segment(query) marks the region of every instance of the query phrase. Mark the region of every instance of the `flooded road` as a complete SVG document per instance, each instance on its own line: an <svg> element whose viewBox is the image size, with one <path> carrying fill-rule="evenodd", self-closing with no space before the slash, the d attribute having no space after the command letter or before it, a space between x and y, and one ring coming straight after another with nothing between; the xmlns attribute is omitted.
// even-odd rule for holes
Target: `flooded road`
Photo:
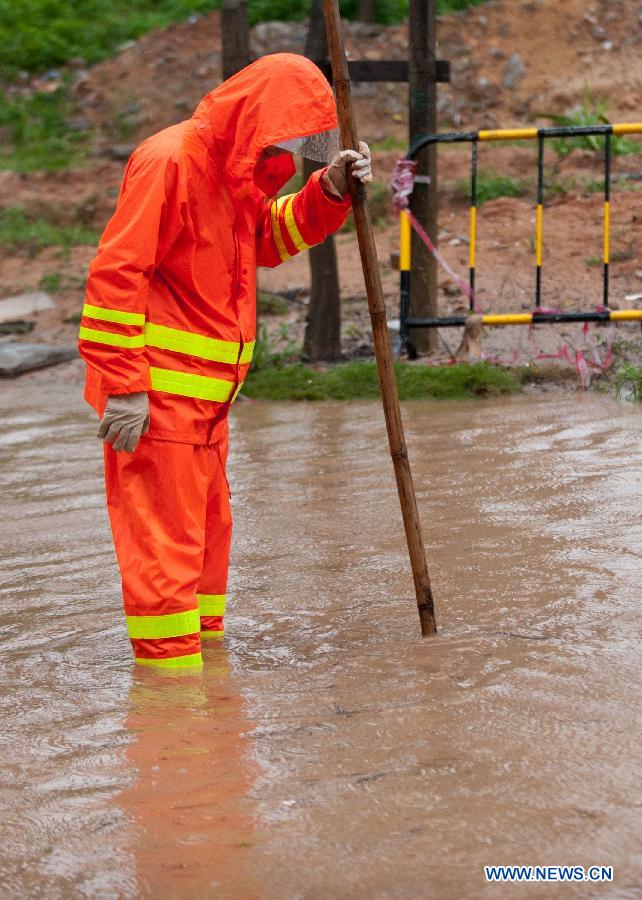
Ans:
<svg viewBox="0 0 642 900"><path fill-rule="evenodd" d="M515 896L642 897L641 696L642 410L593 395L546 396L482 402L405 404L407 435L429 555L440 635L422 642L380 407L376 404L239 405L234 414L230 471L236 525L226 639L207 648L202 675L134 670L120 606L119 583L103 501L100 443L75 387L25 381L0 384L0 542L1 757L0 896L7 897L453 898ZM485 884L483 865L613 865L614 883L512 886Z"/></svg>

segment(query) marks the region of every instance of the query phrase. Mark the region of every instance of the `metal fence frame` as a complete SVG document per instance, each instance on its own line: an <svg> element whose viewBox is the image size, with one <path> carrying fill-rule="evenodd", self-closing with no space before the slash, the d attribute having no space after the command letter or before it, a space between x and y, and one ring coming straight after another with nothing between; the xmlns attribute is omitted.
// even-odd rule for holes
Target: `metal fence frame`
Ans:
<svg viewBox="0 0 642 900"><path fill-rule="evenodd" d="M537 140L537 194L535 248L536 277L535 282L535 305L532 312L516 314L483 314L482 323L489 326L518 325L569 322L603 322L642 321L642 310L610 310L609 302L611 164L611 135L642 134L642 123L624 123L587 126L485 130L470 132L433 134L422 137L410 147L405 159L414 160L419 152L427 146L434 144L471 143L469 258L470 315L473 311L476 274L477 209L477 177L478 143L514 140ZM547 139L579 136L604 136L603 279L602 302L601 307L592 311L552 312L541 309L544 202L544 144ZM411 243L412 227L407 211L400 213L400 341L402 349L407 344L409 329L464 326L469 316L414 318L410 316Z"/></svg>

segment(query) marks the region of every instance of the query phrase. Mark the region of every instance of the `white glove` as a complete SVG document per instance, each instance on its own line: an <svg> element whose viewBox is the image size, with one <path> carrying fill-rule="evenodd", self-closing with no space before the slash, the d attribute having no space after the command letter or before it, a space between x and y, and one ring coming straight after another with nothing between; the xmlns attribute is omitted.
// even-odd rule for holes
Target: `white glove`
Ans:
<svg viewBox="0 0 642 900"><path fill-rule="evenodd" d="M137 392L132 394L110 395L107 402L105 412L100 424L97 436L113 446L114 451L134 452L142 435L148 431L150 423L149 408L149 401L147 392Z"/></svg>
<svg viewBox="0 0 642 900"><path fill-rule="evenodd" d="M324 183L335 195L344 196L348 190L347 173L348 165L352 163L350 173L359 181L364 184L372 182L372 168L371 153L367 144L361 140L359 144L359 152L352 150L343 150L334 159L324 174Z"/></svg>

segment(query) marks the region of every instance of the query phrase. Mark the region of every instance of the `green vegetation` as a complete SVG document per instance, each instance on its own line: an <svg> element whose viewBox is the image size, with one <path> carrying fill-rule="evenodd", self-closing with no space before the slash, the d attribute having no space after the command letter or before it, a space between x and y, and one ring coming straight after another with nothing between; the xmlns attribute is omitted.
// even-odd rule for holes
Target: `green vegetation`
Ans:
<svg viewBox="0 0 642 900"><path fill-rule="evenodd" d="M479 207L488 201L502 197L519 197L527 195L531 189L530 183L525 179L520 179L506 175L499 175L492 172L482 172L478 172L477 183L477 203ZM470 179L460 179L456 184L456 195L468 202L470 197Z"/></svg>
<svg viewBox="0 0 642 900"><path fill-rule="evenodd" d="M571 127L609 124L606 103L591 98L586 89L582 107L575 110L565 115L545 115L554 125L562 127ZM603 153L604 143L604 137L595 135L584 135L584 136L556 138L550 142L558 156L563 157L570 155L574 149L590 150L596 153ZM642 151L642 142L612 134L611 139L611 151L613 156L624 155L632 155Z"/></svg>
<svg viewBox="0 0 642 900"><path fill-rule="evenodd" d="M289 338L287 325L281 324L275 336L269 336L266 325L260 322L252 362L252 370L256 372L278 367L298 361L301 355L299 347Z"/></svg>
<svg viewBox="0 0 642 900"><path fill-rule="evenodd" d="M272 366L265 368L252 368L245 382L243 392L250 398L272 401L281 400L348 400L375 399L380 395L376 364L370 361L355 361L338 365L323 371L315 370L302 363ZM396 372L399 394L401 400L430 398L449 400L514 393L520 390L520 380L507 370L485 363L435 367L397 363Z"/></svg>
<svg viewBox="0 0 642 900"><path fill-rule="evenodd" d="M62 276L60 272L47 272L41 279L39 283L39 289L51 293L56 293L61 290L62 282Z"/></svg>
<svg viewBox="0 0 642 900"><path fill-rule="evenodd" d="M70 125L69 119L73 111L66 89L63 85L57 91L50 93L36 93L28 97L10 97L0 92L0 134L6 135L6 140L0 141L0 168L26 173L37 171L56 171L67 168L82 157L87 136L86 132L74 130Z"/></svg>
<svg viewBox="0 0 642 900"><path fill-rule="evenodd" d="M71 247L78 245L92 245L98 242L98 234L82 225L59 226L41 218L31 218L21 207L12 207L0 211L0 246L9 250L25 250L33 255L45 247L61 247L61 255L68 254Z"/></svg>
<svg viewBox="0 0 642 900"><path fill-rule="evenodd" d="M39 72L66 64L72 57L81 58L91 64L112 55L123 43L137 38L148 31L186 18L193 13L207 13L221 5L219 0L97 0L0 0L0 77L11 78L20 70ZM261 21L279 19L283 20L304 19L309 13L311 0L249 0L250 22L255 24ZM376 0L376 17L381 24L401 21L407 14L408 0ZM437 11L442 14L454 12L479 4L484 0L437 0ZM345 17L354 18L357 8L357 0L341 0L341 11Z"/></svg>
<svg viewBox="0 0 642 900"><path fill-rule="evenodd" d="M134 39L154 28L164 26L175 20L185 18L195 12L208 12L215 6L212 0L102 0L23 0L19 4L13 0L0 0L0 73L9 78L21 69L36 72L63 65L71 58L82 58L91 64L109 56L124 42Z"/></svg>
<svg viewBox="0 0 642 900"><path fill-rule="evenodd" d="M259 315L272 315L279 316L287 314L289 310L287 302L282 296L259 290L257 293L257 308Z"/></svg>
<svg viewBox="0 0 642 900"><path fill-rule="evenodd" d="M619 401L623 396L628 399L638 402L642 402L642 368L627 363L619 368L616 373L616 396Z"/></svg>
<svg viewBox="0 0 642 900"><path fill-rule="evenodd" d="M386 152L395 151L407 151L408 147L408 142L393 136L389 136L381 140L372 142L370 145L372 151Z"/></svg>

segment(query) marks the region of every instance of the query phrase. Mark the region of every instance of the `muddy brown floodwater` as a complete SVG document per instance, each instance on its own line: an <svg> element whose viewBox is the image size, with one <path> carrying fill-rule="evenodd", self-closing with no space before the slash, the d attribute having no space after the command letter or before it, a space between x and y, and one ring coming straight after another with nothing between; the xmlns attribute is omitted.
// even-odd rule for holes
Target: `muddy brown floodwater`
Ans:
<svg viewBox="0 0 642 900"><path fill-rule="evenodd" d="M239 405L234 414L230 470L236 521L226 640L207 649L202 675L133 670L120 607L119 584L103 503L100 446L77 389L52 382L0 384L0 465L2 565L0 619L2 746L0 873L2 897L454 898L516 896L515 886L485 884L483 864L613 865L616 879L609 885L522 885L519 896L642 897L641 692L642 410L593 395L552 396L481 402L405 404L407 431L429 553L441 634L421 641L380 408L377 404Z"/></svg>

